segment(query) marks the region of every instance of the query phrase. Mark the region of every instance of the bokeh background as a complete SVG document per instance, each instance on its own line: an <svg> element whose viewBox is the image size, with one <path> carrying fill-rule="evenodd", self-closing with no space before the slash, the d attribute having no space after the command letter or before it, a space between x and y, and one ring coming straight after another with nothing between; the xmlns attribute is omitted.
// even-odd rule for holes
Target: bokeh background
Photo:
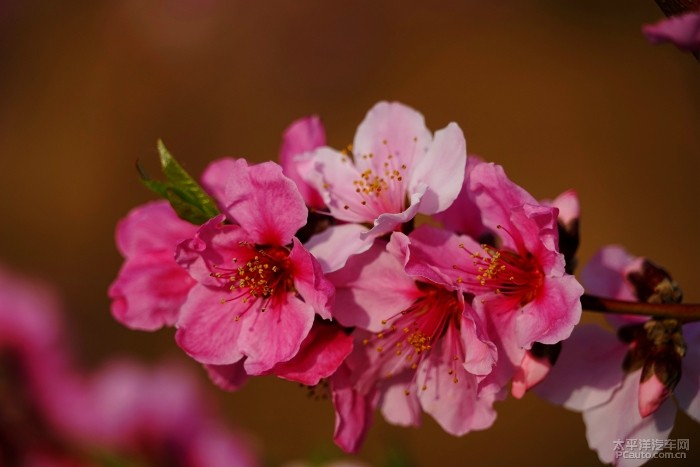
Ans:
<svg viewBox="0 0 700 467"><path fill-rule="evenodd" d="M330 146L345 147L368 108L381 99L398 100L421 110L433 131L455 120L466 133L469 151L504 165L509 176L539 198L552 197L566 189L575 187L583 203L581 260L585 261L601 246L616 242L667 267L685 290L686 301L700 303L700 63L670 46L651 47L640 34L640 25L662 18L653 0L564 2L557 0L518 2L445 1L418 2L357 0L352 2L181 0L62 1L0 0L0 261L21 272L52 282L64 296L72 339L84 365L91 368L118 354L149 360L170 356L199 371L175 346L172 329L150 334L127 330L111 319L106 292L122 261L113 244L114 224L133 207L153 198L138 182L134 164L137 159L157 174L156 139L161 138L191 173L197 176L210 161L221 156L246 157L254 161L276 160L283 130L295 118L316 113L325 121ZM427 417L419 430L390 427L379 416L359 457L373 465L386 465L401 456L418 466L541 464L596 465L597 457L587 446L581 417L531 396L498 404L499 418L491 429L454 439ZM332 444L333 414L329 401L313 401L296 384L260 377L233 395L211 388L223 405L223 417L250 432L269 466L291 459L337 457L342 453ZM680 413L670 438L690 438L689 464L700 459L700 427Z"/></svg>

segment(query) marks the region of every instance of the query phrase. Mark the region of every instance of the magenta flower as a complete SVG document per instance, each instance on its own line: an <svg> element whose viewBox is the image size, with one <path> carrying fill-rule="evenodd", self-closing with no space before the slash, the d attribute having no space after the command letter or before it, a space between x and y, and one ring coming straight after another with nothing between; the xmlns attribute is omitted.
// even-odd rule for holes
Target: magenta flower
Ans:
<svg viewBox="0 0 700 467"><path fill-rule="evenodd" d="M626 466L642 465L647 458L625 458L621 447L628 438L666 440L672 428L676 411L673 401L693 419L700 421L700 398L697 390L700 378L700 324L694 323L682 325L682 337L675 322L648 320L642 317L618 316L607 321L618 328L617 335L595 325L580 325L564 343L560 357L546 380L534 390L537 394L552 402L583 413L589 447L596 450L601 461ZM656 301L675 297L675 292L658 268L640 258L633 258L621 248L613 246L603 249L593 257L581 274L589 292L600 296L624 300ZM654 446L640 446L639 450L653 455ZM682 361L679 352L686 353ZM648 288L650 278L654 284Z"/></svg>
<svg viewBox="0 0 700 467"><path fill-rule="evenodd" d="M672 43L681 50L688 52L700 52L700 11L691 11L664 19L656 23L643 26L642 30L647 39L653 44L659 44L668 42Z"/></svg>
<svg viewBox="0 0 700 467"><path fill-rule="evenodd" d="M294 121L285 131L279 157L284 174L295 182L307 206L312 209L323 209L325 205L320 193L305 180L309 177L313 177L313 155L312 151L326 145L325 130L318 116L311 116Z"/></svg>
<svg viewBox="0 0 700 467"><path fill-rule="evenodd" d="M0 267L0 465L64 465L79 466L90 464L70 448L70 432L72 427L69 408L85 398L79 376L72 367L69 353L64 341L64 330L55 296L43 285L17 277Z"/></svg>
<svg viewBox="0 0 700 467"><path fill-rule="evenodd" d="M452 204L461 189L466 158L466 144L461 129L453 122L433 136L426 127L423 116L411 108L398 103L380 102L371 109L357 130L353 145L347 150L339 152L329 148L321 148L315 151L315 166L320 176L306 178L321 194L332 216L337 220L357 224L371 224L369 231L360 225L331 227L331 231L338 228L337 234L324 233L332 239L334 245L343 245L350 241L355 247L355 252L343 251L327 261L324 268L328 271L342 266L348 254L367 250L372 239L395 230L402 224L410 221L419 213L430 215L444 210Z"/></svg>
<svg viewBox="0 0 700 467"><path fill-rule="evenodd" d="M92 378L85 407L89 408L83 433L84 440L109 452L117 452L122 459L145 465L178 465L195 467L234 466L252 466L258 464L245 437L224 427L213 415L213 409L191 374L172 364L146 369L127 361L111 362Z"/></svg>
<svg viewBox="0 0 700 467"><path fill-rule="evenodd" d="M336 442L345 449L351 451L356 450L370 420L366 412L378 404L388 422L401 425L420 425L420 410L430 413L447 432L457 436L490 426L496 416L492 406L496 394L479 391L479 381L490 372L495 359L495 349L479 335L475 325L473 312L453 282L406 274L403 264L407 258L432 257L435 261L429 266L449 277L452 272L445 236L439 237L435 228L418 228L409 237L395 232L385 252L384 242L378 242L367 252L351 257L344 268L329 276L338 289L336 318L344 325L357 327L356 337L360 342L346 362L349 373L334 376L334 401L338 415ZM449 269L441 269L447 263Z"/></svg>
<svg viewBox="0 0 700 467"><path fill-rule="evenodd" d="M334 293L333 287L324 277L319 264L293 235L306 223L307 210L294 182L282 175L281 167L271 162L250 166L243 159L220 161L218 179L227 181L209 185L224 213L201 226L193 238L179 244L176 259L197 282L182 307L177 326L176 341L189 355L202 363L213 365L231 365L244 359L244 368L247 374L262 374L281 362L288 361L297 354L314 321L314 315L329 320Z"/></svg>
<svg viewBox="0 0 700 467"><path fill-rule="evenodd" d="M194 283L187 272L174 261L175 249L179 242L192 236L198 227L180 219L166 200L148 203L134 209L116 226L116 244L125 261L117 277L110 287L108 293L112 301L111 309L115 319L129 328L144 330L155 330L165 326L173 326L177 320L180 308Z"/></svg>
<svg viewBox="0 0 700 467"><path fill-rule="evenodd" d="M557 208L541 204L524 190L509 180L500 166L489 163L482 163L475 166L468 176L471 195L481 211L484 225L499 236L498 246L477 243L469 237L463 236L453 239L455 252L452 266L457 274L456 280L464 291L474 295L473 306L483 320L487 335L496 343L499 349L498 366L492 374L494 385L502 387L520 366L526 350L532 347L533 343L554 344L568 337L581 316L580 297L584 291L573 275L566 274L564 256L558 251ZM407 270L411 271L410 261Z"/></svg>

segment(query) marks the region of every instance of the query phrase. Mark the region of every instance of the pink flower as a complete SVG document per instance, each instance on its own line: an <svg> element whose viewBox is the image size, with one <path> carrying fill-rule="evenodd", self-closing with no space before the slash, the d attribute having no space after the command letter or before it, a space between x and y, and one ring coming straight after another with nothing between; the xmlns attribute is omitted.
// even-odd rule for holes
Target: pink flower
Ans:
<svg viewBox="0 0 700 467"><path fill-rule="evenodd" d="M325 130L318 116L311 116L294 121L284 132L282 145L280 151L280 163L284 174L295 182L306 204L309 208L317 210L326 207L319 192L305 180L313 170L313 163L312 150L326 145Z"/></svg>
<svg viewBox="0 0 700 467"><path fill-rule="evenodd" d="M700 324L692 323L683 325L681 336L678 323L671 320L646 320L641 317L616 316L610 323L619 327L617 335L595 325L580 325L563 345L562 353L547 379L536 388L535 392L549 401L583 413L589 446L596 450L601 461L617 465L634 466L643 464L647 459L630 459L623 457L620 445L628 439L667 439L673 426L676 410L670 396L672 391L679 407L694 419L700 421L700 395L697 390L700 378ZM589 292L600 296L617 299L653 301L677 298L676 291L664 271L641 258L633 258L621 248L613 246L603 249L593 257L581 274ZM640 447L641 451L652 453L653 447Z"/></svg>
<svg viewBox="0 0 700 467"><path fill-rule="evenodd" d="M417 213L433 214L444 210L452 204L461 189L466 158L466 144L461 129L453 122L433 136L426 127L422 115L414 110L399 103L380 102L372 108L358 128L352 148L339 152L326 147L315 150L315 167L321 177L309 177L308 181L320 192L331 214L335 219L356 224L372 224L369 230L357 225L352 228L344 226L332 227L328 230L341 229L333 238L334 245L343 245L349 242L356 243L354 253L365 251L374 238L398 229L401 224L411 221ZM350 252L342 251L342 259L334 258L325 261L335 269L341 267Z"/></svg>
<svg viewBox="0 0 700 467"><path fill-rule="evenodd" d="M642 30L647 39L653 44L658 44L670 42L677 46L680 49L687 52L700 51L700 11L692 11L665 19L656 23L643 26Z"/></svg>
<svg viewBox="0 0 700 467"><path fill-rule="evenodd" d="M213 415L213 409L191 374L172 364L161 365L152 369L143 368L127 361L115 361L104 367L93 377L89 387L89 397L85 404L89 411L89 422L83 426L85 440L110 452L118 452L120 457L143 465L174 465L210 467L219 466L253 466L257 463L244 437L224 427Z"/></svg>
<svg viewBox="0 0 700 467"><path fill-rule="evenodd" d="M329 276L337 288L337 319L344 325L357 327L356 336L361 343L346 361L348 373L334 377L334 400L338 414L336 442L346 450L356 450L370 420L366 411L378 404L388 422L401 425L419 425L421 410L431 414L447 432L457 436L490 426L496 416L492 406L496 394L479 391L481 377L490 372L495 358L494 348L479 335L475 326L473 312L457 288L438 277L435 282L419 275L407 275L403 265L407 258L436 256L432 267L448 276L452 270L441 271L440 267L450 261L443 239L436 235L436 229L425 227L416 230L409 237L395 232L385 252L383 241L379 241L367 252L351 257L344 268Z"/></svg>
<svg viewBox="0 0 700 467"><path fill-rule="evenodd" d="M175 249L179 242L194 235L198 227L179 218L166 200L147 203L134 209L117 225L116 234L117 248L126 259L117 277L110 287L108 293L112 301L112 315L120 322L131 329L152 330L174 325L178 317L179 310L194 283L186 271L174 261Z"/></svg>
<svg viewBox="0 0 700 467"><path fill-rule="evenodd" d="M452 263L456 279L464 291L474 295L473 305L487 329L485 333L496 343L499 349L498 365L491 376L496 386L503 386L520 366L526 352L534 343L553 344L567 338L580 318L581 310L580 297L584 291L573 275L565 273L565 261L558 248L557 208L541 204L524 190L509 180L500 166L489 163L482 163L475 166L468 176L471 195L480 209L484 225L500 236L498 246L477 243L469 237L462 236L453 240L449 247L454 251ZM406 270L412 271L410 261Z"/></svg>
<svg viewBox="0 0 700 467"><path fill-rule="evenodd" d="M69 432L72 424L65 416L67 407L84 397L78 376L71 365L70 356L64 342L64 328L58 310L58 303L53 294L43 285L17 277L0 267L0 415L0 465L32 465L81 466L90 464L71 450Z"/></svg>
<svg viewBox="0 0 700 467"><path fill-rule="evenodd" d="M213 365L232 365L244 359L244 368L247 374L263 374L279 363L292 359L299 351L313 324L315 315L329 320L334 293L333 287L324 277L320 266L293 234L306 223L307 210L294 182L282 175L281 167L271 162L249 166L244 159L217 162L219 180L227 181L216 185L217 200L224 213L201 226L193 238L179 244L176 261L184 267L197 282L182 307L177 326L176 341L189 355L202 363Z"/></svg>

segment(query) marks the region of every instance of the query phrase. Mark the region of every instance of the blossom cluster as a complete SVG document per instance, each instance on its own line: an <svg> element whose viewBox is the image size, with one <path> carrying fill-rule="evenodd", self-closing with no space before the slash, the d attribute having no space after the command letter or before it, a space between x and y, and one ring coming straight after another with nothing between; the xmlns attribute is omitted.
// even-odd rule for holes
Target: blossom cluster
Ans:
<svg viewBox="0 0 700 467"><path fill-rule="evenodd" d="M114 318L132 329L151 330L173 325L177 344L205 368L212 381L225 390L238 390L250 376L272 375L309 386L328 383L336 416L334 442L347 452L358 452L377 410L393 425L418 426L425 411L447 432L456 436L490 427L497 416L493 404L511 394L518 399L537 384L543 397L584 413L591 445L605 462L612 462L614 444L608 440L643 434L667 438L675 411L669 399L675 388L680 407L698 419L697 369L687 368L686 340L692 349L696 328L686 324L689 338L684 340L681 321L622 316L612 323L621 327L617 337L597 328L579 325L584 289L575 276L580 203L574 190L541 202L508 178L503 167L467 154L465 136L455 122L432 134L419 111L399 103L380 102L367 113L350 145L338 151L326 146L324 127L316 116L297 120L285 131L278 162L251 164L244 159L222 159L209 164L197 185L161 144L161 159L167 182L156 182L142 172L145 185L167 198L134 208L117 226L116 242L126 261L109 290ZM613 247L603 250L582 272L589 291L604 297L643 302L676 302L681 299L677 286L663 269ZM679 384L682 365L687 384ZM607 424L611 413L621 421Z"/></svg>

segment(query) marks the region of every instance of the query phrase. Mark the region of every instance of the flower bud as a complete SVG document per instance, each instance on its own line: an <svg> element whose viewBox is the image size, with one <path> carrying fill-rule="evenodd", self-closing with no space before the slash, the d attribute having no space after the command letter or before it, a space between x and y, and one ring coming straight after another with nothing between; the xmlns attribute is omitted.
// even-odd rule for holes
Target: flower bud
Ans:
<svg viewBox="0 0 700 467"><path fill-rule="evenodd" d="M561 351L561 342L552 345L548 345L535 342L530 350L526 351L516 372L513 378L511 393L517 400L524 396L525 392L541 382L547 375L556 361Z"/></svg>

